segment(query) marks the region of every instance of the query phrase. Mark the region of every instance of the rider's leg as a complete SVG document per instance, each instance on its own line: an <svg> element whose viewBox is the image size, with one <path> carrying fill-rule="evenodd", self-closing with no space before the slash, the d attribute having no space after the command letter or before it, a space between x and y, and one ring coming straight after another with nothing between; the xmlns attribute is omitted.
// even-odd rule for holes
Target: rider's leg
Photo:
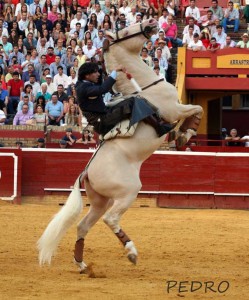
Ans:
<svg viewBox="0 0 249 300"><path fill-rule="evenodd" d="M156 131L159 137L160 137L167 133L174 128L176 124L163 123L165 122L159 117L155 114L150 116L149 116L142 120L145 122L145 123L151 125Z"/></svg>
<svg viewBox="0 0 249 300"><path fill-rule="evenodd" d="M125 119L131 119L131 125L140 121L143 121L147 124L151 125L156 131L159 137L163 136L175 127L175 124L164 123L164 121L159 117L158 110L154 105L142 98L137 98L133 97L123 101L115 106L107 108L106 113L95 120L92 124L95 128L95 131L100 134L104 135L108 132L117 124L121 121Z"/></svg>

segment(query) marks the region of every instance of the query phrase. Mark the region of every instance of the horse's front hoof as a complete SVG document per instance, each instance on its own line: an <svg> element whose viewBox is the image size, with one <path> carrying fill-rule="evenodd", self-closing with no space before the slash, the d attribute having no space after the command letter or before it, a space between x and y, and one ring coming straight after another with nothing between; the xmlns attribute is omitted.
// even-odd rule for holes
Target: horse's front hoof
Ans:
<svg viewBox="0 0 249 300"><path fill-rule="evenodd" d="M83 261L81 262L77 262L74 258L74 261L75 265L79 267L80 274L87 274L87 266Z"/></svg>
<svg viewBox="0 0 249 300"><path fill-rule="evenodd" d="M137 256L134 254L128 254L127 256L130 262L134 264L135 266L137 262Z"/></svg>

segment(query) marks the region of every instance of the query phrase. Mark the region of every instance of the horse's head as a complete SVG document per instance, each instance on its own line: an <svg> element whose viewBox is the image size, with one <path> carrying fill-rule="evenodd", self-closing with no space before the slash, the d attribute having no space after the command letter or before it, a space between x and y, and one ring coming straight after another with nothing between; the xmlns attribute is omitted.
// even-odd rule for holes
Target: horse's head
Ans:
<svg viewBox="0 0 249 300"><path fill-rule="evenodd" d="M136 23L128 27L114 33L110 32L106 32L106 37L108 41L109 42L106 42L104 46L104 50L108 50L109 46L113 46L117 44L119 45L121 44L123 49L124 48L129 51L140 51L143 44L143 43L153 35L157 33L158 29L158 22L154 19L147 19L149 20L145 20L140 23Z"/></svg>

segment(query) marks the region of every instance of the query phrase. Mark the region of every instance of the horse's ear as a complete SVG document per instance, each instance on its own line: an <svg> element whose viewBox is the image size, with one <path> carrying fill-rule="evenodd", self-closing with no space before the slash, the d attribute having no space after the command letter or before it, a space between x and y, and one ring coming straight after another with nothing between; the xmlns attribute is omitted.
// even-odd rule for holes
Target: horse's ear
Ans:
<svg viewBox="0 0 249 300"><path fill-rule="evenodd" d="M105 36L106 39L109 39L107 40L111 42L115 40L115 36L112 32L108 31L106 31Z"/></svg>

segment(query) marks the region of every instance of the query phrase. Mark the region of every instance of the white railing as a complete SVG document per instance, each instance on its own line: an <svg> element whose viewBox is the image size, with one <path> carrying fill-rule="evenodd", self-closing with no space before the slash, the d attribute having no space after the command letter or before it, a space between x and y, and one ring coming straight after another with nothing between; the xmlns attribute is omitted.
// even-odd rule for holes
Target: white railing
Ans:
<svg viewBox="0 0 249 300"><path fill-rule="evenodd" d="M7 200L11 201L15 199L17 195L17 187L18 181L17 183L18 177L17 179L18 171L18 156L17 156L13 153L0 153L0 156L9 157L13 157L14 161L13 168L14 166L14 170L13 187L13 192L12 196L9 197L1 196L1 190L0 193L0 200ZM2 174L0 169L0 171L0 179L1 181L1 176Z"/></svg>

